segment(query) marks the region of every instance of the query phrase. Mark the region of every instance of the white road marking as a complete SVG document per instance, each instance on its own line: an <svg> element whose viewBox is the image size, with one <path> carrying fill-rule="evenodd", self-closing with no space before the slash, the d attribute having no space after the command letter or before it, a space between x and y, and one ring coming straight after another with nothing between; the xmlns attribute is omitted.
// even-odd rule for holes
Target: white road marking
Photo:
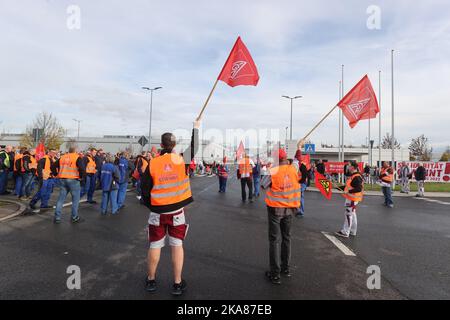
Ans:
<svg viewBox="0 0 450 320"><path fill-rule="evenodd" d="M420 200L421 200L429 202L436 203L444 205L450 205L450 202L445 202L440 200L425 198L421 198L417 197L413 199Z"/></svg>
<svg viewBox="0 0 450 320"><path fill-rule="evenodd" d="M349 256L356 256L356 254L346 246L334 236L326 232L322 232L323 235L328 239L342 252L346 255Z"/></svg>

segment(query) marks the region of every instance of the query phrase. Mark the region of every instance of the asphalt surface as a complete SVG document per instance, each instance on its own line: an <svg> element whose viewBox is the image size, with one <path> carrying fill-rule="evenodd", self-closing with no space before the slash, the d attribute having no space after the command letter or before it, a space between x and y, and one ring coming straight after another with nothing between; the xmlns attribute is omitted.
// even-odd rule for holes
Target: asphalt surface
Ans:
<svg viewBox="0 0 450 320"><path fill-rule="evenodd" d="M332 201L325 201L318 192L306 192L306 216L302 219L295 219L292 230L292 278L284 279L281 286L272 285L263 278L268 266L267 215L262 195L255 203L242 203L240 199L240 186L234 177L229 180L227 194L218 194L218 183L215 177L195 177L191 182L195 202L185 210L190 224L189 233L185 243L185 258L184 276L189 286L182 299L421 299L450 299L450 205L418 199L397 198L394 209L383 208L380 197L366 197L358 212L359 229L357 238L341 240L357 256L345 256L322 232L335 232L341 227L343 220L343 197L334 194ZM148 209L138 203L134 193L130 192L124 209L116 216L101 216L98 205L80 204L80 215L86 221L74 225L69 222L70 208L64 209L63 224L57 225L52 224L53 210L38 214L15 217L0 224L0 299L170 299L171 275L170 249L164 248L158 273L158 292L151 294L144 291L144 280L146 275L147 227ZM366 283L369 276L366 272L369 265L379 265L382 277L381 289L369 290ZM66 271L71 264L81 268L81 290L68 290L66 284L69 275Z"/></svg>

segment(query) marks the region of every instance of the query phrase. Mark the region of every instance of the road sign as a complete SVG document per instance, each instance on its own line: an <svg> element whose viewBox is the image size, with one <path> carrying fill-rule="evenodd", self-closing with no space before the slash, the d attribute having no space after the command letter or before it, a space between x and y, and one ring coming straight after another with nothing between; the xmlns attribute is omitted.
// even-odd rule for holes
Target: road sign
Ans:
<svg viewBox="0 0 450 320"><path fill-rule="evenodd" d="M138 142L142 147L146 145L148 143L148 139L144 136L140 136L142 137L138 140Z"/></svg>
<svg viewBox="0 0 450 320"><path fill-rule="evenodd" d="M315 152L315 144L305 144L305 153L308 154L314 154Z"/></svg>

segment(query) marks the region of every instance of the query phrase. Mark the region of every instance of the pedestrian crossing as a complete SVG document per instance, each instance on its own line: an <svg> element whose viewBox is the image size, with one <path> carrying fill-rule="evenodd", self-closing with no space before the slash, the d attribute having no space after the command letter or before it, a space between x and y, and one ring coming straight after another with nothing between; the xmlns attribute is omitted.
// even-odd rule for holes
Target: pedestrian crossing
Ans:
<svg viewBox="0 0 450 320"><path fill-rule="evenodd" d="M420 198L416 197L418 198L413 198L417 200L422 200L427 202L436 203L444 205L450 205L450 202L447 202L439 200L426 198Z"/></svg>

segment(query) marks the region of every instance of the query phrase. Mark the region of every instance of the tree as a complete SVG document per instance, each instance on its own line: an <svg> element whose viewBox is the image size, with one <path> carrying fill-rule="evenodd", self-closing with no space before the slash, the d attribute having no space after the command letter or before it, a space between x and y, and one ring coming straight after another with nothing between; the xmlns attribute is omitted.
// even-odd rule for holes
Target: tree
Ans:
<svg viewBox="0 0 450 320"><path fill-rule="evenodd" d="M36 116L32 124L28 126L25 133L21 139L21 145L27 147L32 148L35 144L33 134L33 129L37 128L43 130L43 135L42 133L41 139L44 143L46 149L59 149L62 144L63 144L66 131L56 118L50 113L42 112Z"/></svg>
<svg viewBox="0 0 450 320"><path fill-rule="evenodd" d="M422 133L422 135L414 139L412 139L409 148L411 155L414 160L425 161L430 161L431 159L432 153L432 149L429 145L428 140Z"/></svg>
<svg viewBox="0 0 450 320"><path fill-rule="evenodd" d="M395 137L394 140L391 135L388 133L386 133L386 134L383 138L381 145L381 148L384 149L392 149L392 145L394 145L394 149L400 149L401 145L400 144Z"/></svg>
<svg viewBox="0 0 450 320"><path fill-rule="evenodd" d="M450 161L450 146L448 146L446 150L447 151L444 151L439 161L443 161L447 162Z"/></svg>

